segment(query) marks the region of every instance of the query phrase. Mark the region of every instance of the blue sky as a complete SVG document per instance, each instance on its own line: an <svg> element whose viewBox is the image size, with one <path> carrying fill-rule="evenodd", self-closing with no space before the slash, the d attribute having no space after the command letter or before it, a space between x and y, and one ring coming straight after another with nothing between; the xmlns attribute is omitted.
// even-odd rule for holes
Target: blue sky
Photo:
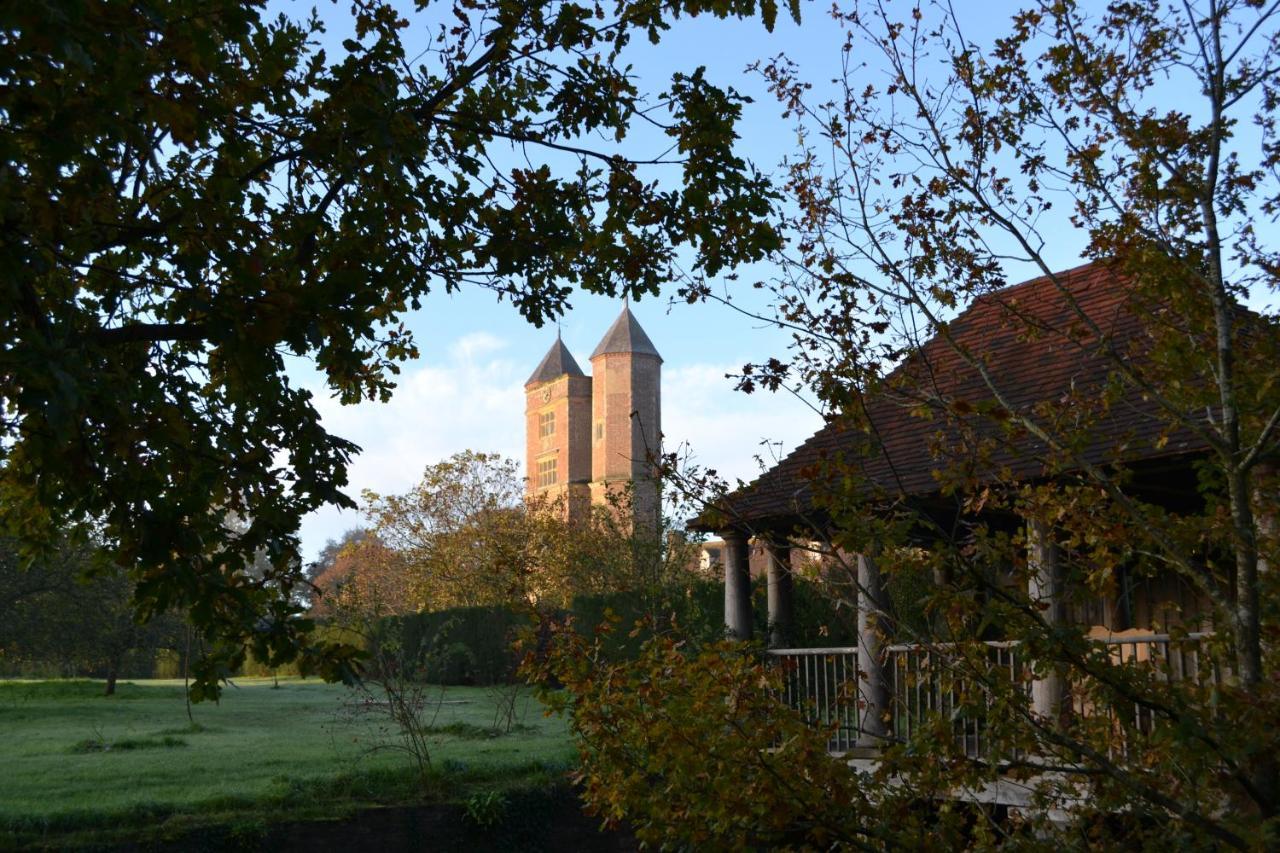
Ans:
<svg viewBox="0 0 1280 853"><path fill-rule="evenodd" d="M421 352L420 360L405 366L394 401L342 407L327 396L316 376L300 364L294 379L314 389L326 427L365 449L351 466L349 494L356 498L363 488L387 493L407 490L425 466L466 448L499 452L520 460L523 450L523 383L554 339L555 328L535 329L487 292L473 291L450 295L433 293L409 320ZM821 425L820 416L804 401L787 394L740 394L725 374L785 350L788 336L718 304L670 305L665 297L633 303L633 310L664 357L663 426L668 446L687 442L697 462L732 478L749 478L758 471L757 454L768 458L791 449ZM758 21L680 20L659 46L637 45L630 59L644 89L661 91L672 71L706 65L709 78L755 98L744 110L741 151L761 169L772 172L796 144L795 132L757 76L744 70L754 60L784 53L801 62L805 77L820 87L840 71L842 32L826 15L827 5L804 3L801 26L781 16L772 35ZM621 308L619 301L578 293L562 326L564 340L581 365ZM361 522L359 515L326 508L303 520L304 556L311 560L326 540ZM1005 26L1012 3L960 3L960 12L975 21L970 37L982 41ZM331 52L349 32L346 3L317 6L328 28L327 47ZM1063 269L1078 263L1082 242L1067 232L1050 253ZM755 297L743 284L720 283L749 306ZM276 7L293 16L305 14L311 4L282 2Z"/></svg>

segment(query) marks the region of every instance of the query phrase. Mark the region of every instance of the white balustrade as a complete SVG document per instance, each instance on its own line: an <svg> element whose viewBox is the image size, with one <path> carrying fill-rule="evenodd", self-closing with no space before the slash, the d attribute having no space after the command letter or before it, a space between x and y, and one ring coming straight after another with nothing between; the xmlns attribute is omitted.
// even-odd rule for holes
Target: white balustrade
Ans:
<svg viewBox="0 0 1280 853"><path fill-rule="evenodd" d="M905 741L919 733L922 727L939 715L950 720L955 736L969 757L982 757L988 750L985 721L990 707L990 687L996 679L1006 679L1030 693L1032 681L1016 641L982 643L980 656L953 644L907 644L884 647L884 674L889 683L890 740ZM830 752L843 754L856 745L861 724L863 686L858 677L857 647L821 648L768 650L769 658L782 669L782 701L801 712L812 725L831 729ZM1197 684L1220 680L1222 673L1199 648L1207 634L1194 634L1172 639L1168 633L1097 638L1093 641L1107 648L1112 664L1154 668L1154 674L1165 681ZM1131 708L1098 700L1092 692L1081 689L1077 678L1072 687L1072 713L1085 718L1103 715L1116 722L1123 713L1129 727L1148 734L1155 723L1150 710L1137 702ZM1123 753L1129 747L1118 738L1112 753Z"/></svg>

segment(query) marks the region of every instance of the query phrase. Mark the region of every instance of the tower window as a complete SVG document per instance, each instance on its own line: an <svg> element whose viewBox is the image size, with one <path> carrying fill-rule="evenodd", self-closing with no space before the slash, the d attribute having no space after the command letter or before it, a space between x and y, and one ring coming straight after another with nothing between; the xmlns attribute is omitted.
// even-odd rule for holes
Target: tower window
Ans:
<svg viewBox="0 0 1280 853"><path fill-rule="evenodd" d="M538 415L539 437L546 437L554 435L555 431L555 412L542 413Z"/></svg>
<svg viewBox="0 0 1280 853"><path fill-rule="evenodd" d="M542 488L553 485L557 482L556 459L554 458L537 462L536 479L537 487Z"/></svg>
<svg viewBox="0 0 1280 853"><path fill-rule="evenodd" d="M595 433L596 442L602 440L604 435L604 426L603 421L598 421L596 425L596 435Z"/></svg>

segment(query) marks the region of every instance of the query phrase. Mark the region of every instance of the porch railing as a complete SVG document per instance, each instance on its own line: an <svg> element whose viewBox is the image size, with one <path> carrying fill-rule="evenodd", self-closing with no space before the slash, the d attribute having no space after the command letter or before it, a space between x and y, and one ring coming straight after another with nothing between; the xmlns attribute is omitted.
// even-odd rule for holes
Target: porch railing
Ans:
<svg viewBox="0 0 1280 853"><path fill-rule="evenodd" d="M886 671L890 682L891 737L900 740L910 739L932 720L949 720L953 736L968 756L975 757L987 753L986 720L991 698L983 683L1005 678L1030 690L1016 642L987 642L978 647L979 656L965 660L965 671L956 671L954 661L959 650L953 644L919 645L896 645L887 647ZM984 668L981 679L970 675L978 667Z"/></svg>
<svg viewBox="0 0 1280 853"><path fill-rule="evenodd" d="M1029 694L1033 678L1020 651L1019 642L983 642L979 656L967 655L962 668L956 665L958 648L950 644L886 646L884 671L889 683L890 738L907 740L940 718L949 721L955 738L969 757L981 757L989 752L986 721L991 705L987 686L994 679L1008 679ZM782 669L782 700L802 713L811 724L832 729L829 751L844 754L857 744L861 718L856 646L827 648L769 650L769 656ZM1156 676L1169 682L1203 683L1207 679L1220 680L1222 673L1201 651L1200 643L1208 634L1192 634L1177 640L1164 633L1100 638L1094 640L1108 649L1112 662L1153 668ZM1120 733L1120 718L1143 735L1151 732L1155 723L1150 711L1138 702L1129 707L1116 702L1100 702L1079 684L1070 685L1070 711L1081 717L1107 717ZM1112 752L1126 752L1129 746L1119 735ZM978 678L974 666L986 667Z"/></svg>
<svg viewBox="0 0 1280 853"><path fill-rule="evenodd" d="M1211 635L1204 633L1194 633L1175 639L1166 634L1150 634L1100 638L1094 641L1106 646L1113 664L1141 667L1159 681L1197 685L1221 683L1223 672L1217 661L1202 652L1201 642ZM1128 738L1125 732L1135 732L1140 735L1150 735L1155 727L1155 714L1150 707L1140 702L1116 701L1100 701L1080 682L1070 686L1071 713L1082 718L1105 719L1114 733L1108 750L1113 757L1130 754L1135 745Z"/></svg>
<svg viewBox="0 0 1280 853"><path fill-rule="evenodd" d="M829 648L769 649L770 658L781 670L783 685L781 698L789 706L799 711L809 723L832 731L827 750L835 754L846 753L856 745L860 722L860 712L857 697L857 647L833 647Z"/></svg>

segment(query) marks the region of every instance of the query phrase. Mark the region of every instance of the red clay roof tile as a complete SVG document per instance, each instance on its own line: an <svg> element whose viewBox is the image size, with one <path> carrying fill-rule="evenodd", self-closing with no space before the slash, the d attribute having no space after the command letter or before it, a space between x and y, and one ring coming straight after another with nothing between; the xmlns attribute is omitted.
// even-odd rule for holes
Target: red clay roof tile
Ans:
<svg viewBox="0 0 1280 853"><path fill-rule="evenodd" d="M1129 283L1102 263L1094 263L1011 286L981 297L946 326L951 342L937 334L888 376L883 387L865 398L865 433L851 429L840 419L834 420L746 488L727 497L728 517L752 522L800 517L811 511L818 463L839 456L860 475L862 493L887 498L923 496L940 491L939 471L967 461L977 482L1001 472L1019 481L1047 474L1043 444L1025 435L1009 434L994 418L982 414L921 417L922 411L941 415L943 406L995 406L995 394L963 351L978 357L1011 411L1025 411L1038 405L1063 418L1090 417L1080 461L1095 464L1204 450L1206 444L1190 429L1175 431L1158 448L1153 438L1166 424L1155 403L1136 392L1126 392L1115 405L1105 406L1100 393L1113 372L1116 357L1143 357L1145 334ZM988 457L977 463L965 452L949 460L941 449L967 438L995 443Z"/></svg>

